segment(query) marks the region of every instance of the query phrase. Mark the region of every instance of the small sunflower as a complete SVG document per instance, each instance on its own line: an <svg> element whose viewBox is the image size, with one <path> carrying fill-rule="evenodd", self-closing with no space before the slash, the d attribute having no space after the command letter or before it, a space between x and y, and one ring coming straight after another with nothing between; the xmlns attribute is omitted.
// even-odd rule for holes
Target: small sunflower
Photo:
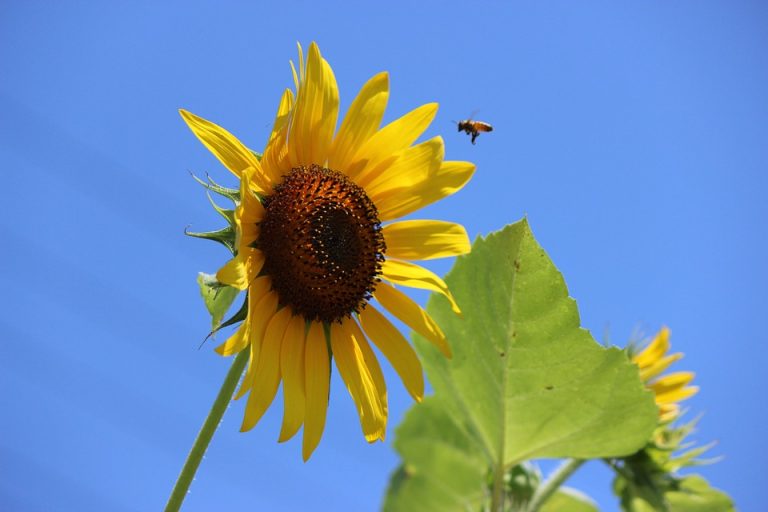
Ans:
<svg viewBox="0 0 768 512"><path fill-rule="evenodd" d="M688 385L696 375L692 372L677 372L658 377L663 372L674 362L682 358L682 353L666 355L671 346L669 341L670 331L667 327L663 327L645 349L633 356L632 361L639 366L641 379L649 389L654 392L655 402L659 408L660 422L665 423L673 420L680 414L680 408L678 403L692 396L698 392L698 387Z"/></svg>
<svg viewBox="0 0 768 512"><path fill-rule="evenodd" d="M375 74L362 88L336 131L340 99L333 71L313 42L305 60L299 45L299 70L291 63L296 95L288 88L282 95L273 129L261 159L226 130L182 109L181 115L198 138L240 181L240 201L235 211L236 255L216 273L219 281L247 292L247 317L234 334L215 350L227 357L250 347L248 368L236 398L249 393L241 431L252 429L273 401L281 381L283 386L284 413L279 442L292 438L303 424L303 459L307 460L318 444L324 428L329 394L330 364L333 359L355 403L366 441L384 440L387 416L387 394L382 372L369 343L369 339L390 362L415 400L423 397L424 385L421 365L411 345L371 300L438 347L448 358L452 354L442 331L424 310L394 285L402 285L437 292L446 297L457 315L460 311L442 278L408 260L426 260L469 253L470 245L465 229L459 224L428 220L392 221L459 191L476 169L472 163L443 161L444 145L440 136L414 145L436 115L437 103L425 105L380 128L389 94L388 73Z"/></svg>

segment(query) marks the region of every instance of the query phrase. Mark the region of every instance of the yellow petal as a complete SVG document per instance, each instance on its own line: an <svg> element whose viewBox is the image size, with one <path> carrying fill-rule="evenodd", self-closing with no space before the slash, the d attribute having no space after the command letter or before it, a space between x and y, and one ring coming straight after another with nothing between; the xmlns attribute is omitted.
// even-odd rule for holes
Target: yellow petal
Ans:
<svg viewBox="0 0 768 512"><path fill-rule="evenodd" d="M424 289L439 293L447 298L454 313L461 316L461 312L458 306L444 281L434 273L418 265L408 262L388 258L382 264L382 278L393 283L416 288Z"/></svg>
<svg viewBox="0 0 768 512"><path fill-rule="evenodd" d="M289 61L292 73L294 84L296 91L298 91L300 87L300 80L298 75L293 61ZM300 62L304 63L303 62L303 60L300 56Z"/></svg>
<svg viewBox="0 0 768 512"><path fill-rule="evenodd" d="M402 190L415 186L437 173L441 165L444 155L444 144L442 138L438 136L397 153L397 157L393 162L386 161L359 178L358 183L365 188L366 192L374 203L398 193Z"/></svg>
<svg viewBox="0 0 768 512"><path fill-rule="evenodd" d="M219 126L185 110L181 109L180 114L193 132L204 145L220 160L222 164L239 178L245 169L251 167L257 171L254 177L255 184L261 187L261 191L267 190L264 186L264 181L259 161L239 140L226 130Z"/></svg>
<svg viewBox="0 0 768 512"><path fill-rule="evenodd" d="M305 338L306 322L302 316L293 316L287 328L283 339L280 360L280 367L283 380L284 414L279 438L279 442L283 442L294 436L304 421L305 403Z"/></svg>
<svg viewBox="0 0 768 512"><path fill-rule="evenodd" d="M246 406L241 431L248 431L258 422L273 400L280 382L280 363L281 343L291 316L290 308L284 308L273 315L266 328L259 356L257 368Z"/></svg>
<svg viewBox="0 0 768 512"><path fill-rule="evenodd" d="M251 246L259 238L259 224L264 217L265 211L260 201L254 194L252 184L253 168L248 168L242 173L240 192L241 199L235 211L236 244L238 255L244 263L246 269L231 269L240 272L245 271L245 276L239 273L230 275L225 272L222 276L231 279L237 279L237 287L249 283L259 275L264 263L264 254Z"/></svg>
<svg viewBox="0 0 768 512"><path fill-rule="evenodd" d="M357 321L351 317L342 321L343 328L349 332L354 337L358 347L362 353L366 365L372 376L385 419L388 413L388 402L386 385L382 371L377 359ZM386 430L382 430L380 439L383 441L385 438Z"/></svg>
<svg viewBox="0 0 768 512"><path fill-rule="evenodd" d="M221 268L216 272L216 279L220 282L236 288L240 290L245 290L248 286L249 282L245 255L240 253L230 260Z"/></svg>
<svg viewBox="0 0 768 512"><path fill-rule="evenodd" d="M268 290L259 300L254 300L254 305L248 307L248 318L246 321L251 324L250 329L251 346L256 348L256 354L258 354L258 350L261 346L261 343L264 338L264 332L267 328L267 325L277 310L277 293ZM256 282L269 278L265 276L256 280Z"/></svg>
<svg viewBox="0 0 768 512"><path fill-rule="evenodd" d="M656 361L655 363L640 370L640 378L645 382L661 374L665 370L674 362L682 358L684 354L680 353L676 353L662 358Z"/></svg>
<svg viewBox="0 0 768 512"><path fill-rule="evenodd" d="M389 82L387 73L383 72L374 76L364 85L355 99L350 106L335 138L330 153L328 163L329 168L342 171L348 168L352 159L363 144L374 134L381 124L389 95Z"/></svg>
<svg viewBox="0 0 768 512"><path fill-rule="evenodd" d="M272 294L271 289L272 285L270 276L262 276L253 280L249 288L249 298L254 306L264 297L268 294ZM249 317L253 314L249 309Z"/></svg>
<svg viewBox="0 0 768 512"><path fill-rule="evenodd" d="M442 331L429 315L416 303L405 294L384 282L379 282L376 286L374 296L383 307L415 331L424 337L439 349L448 358L452 357L451 350Z"/></svg>
<svg viewBox="0 0 768 512"><path fill-rule="evenodd" d="M667 327L663 327L659 332L651 343L641 352L634 357L633 360L641 369L651 366L669 350L670 346L669 338L670 332Z"/></svg>
<svg viewBox="0 0 768 512"><path fill-rule="evenodd" d="M340 374L355 403L365 437L368 442L373 442L381 437L386 425L386 420L373 377L366 364L363 354L351 332L338 323L332 323L330 337L333 356Z"/></svg>
<svg viewBox="0 0 768 512"><path fill-rule="evenodd" d="M260 354L260 343L256 345L251 344L250 349L246 372L244 377L241 380L239 389L234 396L234 400L238 400L251 390L258 363L258 359ZM243 323L249 323L247 320ZM249 338L250 336L250 327L249 329Z"/></svg>
<svg viewBox="0 0 768 512"><path fill-rule="evenodd" d="M305 349L305 394L306 398L302 453L304 461L307 461L319 443L324 429L328 404L330 371L329 356L322 324L317 322L312 322L308 331Z"/></svg>
<svg viewBox="0 0 768 512"><path fill-rule="evenodd" d="M249 331L249 337L251 348L251 352L247 369L239 390L235 396L235 400L241 398L252 386L256 373L261 349L268 324L277 310L278 304L278 295L270 290L259 299L254 301L253 307L249 309L248 318L245 320L250 324Z"/></svg>
<svg viewBox="0 0 768 512"><path fill-rule="evenodd" d="M409 220L393 223L385 226L382 230L385 238L387 255L391 257L412 260L426 260L470 253L471 245L465 229L462 225L449 222L429 220Z"/></svg>
<svg viewBox="0 0 768 512"><path fill-rule="evenodd" d="M345 169L345 173L357 182L387 159L391 159L395 155L412 145L415 140L423 133L435 117L438 107L437 103L430 103L417 108L398 119L387 125L370 137L360 148L350 162L349 168Z"/></svg>
<svg viewBox="0 0 768 512"><path fill-rule="evenodd" d="M241 185L240 190L241 200L235 211L235 220L237 256L217 272L217 280L243 290L258 274L264 264L264 255L250 246L258 239L259 231L258 225L265 215L265 211L261 203L253 193L251 179L255 171L251 168L247 168L241 175Z"/></svg>
<svg viewBox="0 0 768 512"><path fill-rule="evenodd" d="M240 189L241 199L240 203L236 209L235 221L242 228L249 229L244 224L250 224L254 225L261 221L265 215L264 207L254 193L259 191L253 182L254 176L257 171L252 168L247 168L243 173L241 177L241 185ZM245 242L250 243L252 239Z"/></svg>
<svg viewBox="0 0 768 512"><path fill-rule="evenodd" d="M290 169L290 165L287 160L287 146L288 126L290 119L290 114L293 103L293 92L287 88L284 92L279 105L271 135L264 152L264 154L261 162L264 172L269 178L272 183L279 183L283 174L287 173Z"/></svg>
<svg viewBox="0 0 768 512"><path fill-rule="evenodd" d="M678 416L680 409L679 405L673 403L669 404L659 404L659 418L660 422L664 423L672 420Z"/></svg>
<svg viewBox="0 0 768 512"><path fill-rule="evenodd" d="M453 194L459 190L468 182L475 170L474 164L468 162L448 161L443 162L436 173L425 178L420 182L410 187L399 189L396 194L389 194L380 198L376 205L379 212L379 218L383 221L393 220L408 214Z"/></svg>
<svg viewBox="0 0 768 512"><path fill-rule="evenodd" d="M259 250L250 249L245 251L245 256L248 279L250 283L258 276L265 262L265 256L263 252Z"/></svg>
<svg viewBox="0 0 768 512"><path fill-rule="evenodd" d="M222 356L229 356L239 352L248 346L249 333L248 322L243 322L238 328L233 335L232 335L223 343L214 350Z"/></svg>
<svg viewBox="0 0 768 512"><path fill-rule="evenodd" d="M289 130L288 153L292 167L315 164L325 166L337 120L339 103L338 90L334 74L327 62L322 58L317 44L313 42L310 46L306 64L305 75L298 90L295 109L293 111Z"/></svg>
<svg viewBox="0 0 768 512"><path fill-rule="evenodd" d="M266 276L252 281L247 297L248 304L247 315L246 319L234 334L222 344L215 349L221 356L228 356L238 352L246 347L251 341L251 324L248 320L252 315L256 304L268 293L271 286L271 280ZM253 356L253 348L250 355Z"/></svg>
<svg viewBox="0 0 768 512"><path fill-rule="evenodd" d="M670 390L656 395L656 403L661 404L674 403L682 401L696 394L699 390L699 386L690 386L682 388L674 390Z"/></svg>
<svg viewBox="0 0 768 512"><path fill-rule="evenodd" d="M665 376L652 383L649 387L655 394L656 402L660 404L667 403L671 403L681 401L693 395L698 391L698 387L692 386L687 386L693 379L695 374L692 372L677 372Z"/></svg>
<svg viewBox="0 0 768 512"><path fill-rule="evenodd" d="M299 63L300 72L299 77L302 83L305 77L305 62L303 54L303 50L301 44L297 41L297 45L299 57L298 61Z"/></svg>
<svg viewBox="0 0 768 512"><path fill-rule="evenodd" d="M424 383L421 365L412 347L397 329L379 312L369 304L359 315L361 325L366 334L390 362L395 370L401 378L406 388L414 399L421 401L424 391Z"/></svg>
<svg viewBox="0 0 768 512"><path fill-rule="evenodd" d="M660 390L683 386L691 382L696 375L692 372L676 372L664 376L651 384L651 388Z"/></svg>

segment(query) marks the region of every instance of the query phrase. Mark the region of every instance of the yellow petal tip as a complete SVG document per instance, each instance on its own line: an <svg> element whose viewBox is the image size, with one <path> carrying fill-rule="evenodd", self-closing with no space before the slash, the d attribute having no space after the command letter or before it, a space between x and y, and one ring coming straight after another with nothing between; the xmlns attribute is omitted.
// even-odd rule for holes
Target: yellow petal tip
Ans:
<svg viewBox="0 0 768 512"><path fill-rule="evenodd" d="M180 108L178 111L181 116L185 121L185 122L189 123L191 119L192 119L196 116L186 109Z"/></svg>
<svg viewBox="0 0 768 512"><path fill-rule="evenodd" d="M291 439L298 433L299 427L292 429L292 431L282 427L278 439L278 443L283 443Z"/></svg>
<svg viewBox="0 0 768 512"><path fill-rule="evenodd" d="M234 396L234 400L238 400L247 394L250 388L244 385L241 385L240 389L238 391Z"/></svg>
<svg viewBox="0 0 768 512"><path fill-rule="evenodd" d="M385 441L385 429L383 426L380 431L368 434L363 434L366 440L370 445L378 441Z"/></svg>

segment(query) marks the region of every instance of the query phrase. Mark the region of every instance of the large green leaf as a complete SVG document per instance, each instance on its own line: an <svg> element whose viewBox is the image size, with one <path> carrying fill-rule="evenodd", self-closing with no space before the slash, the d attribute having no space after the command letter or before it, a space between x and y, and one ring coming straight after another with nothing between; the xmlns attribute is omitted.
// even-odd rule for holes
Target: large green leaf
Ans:
<svg viewBox="0 0 768 512"><path fill-rule="evenodd" d="M470 254L459 258L445 279L463 310L463 319L454 315L443 296L432 296L426 309L445 331L455 356L449 361L424 339L414 337L436 397L429 405L419 404L397 433L396 446L413 478L391 487L385 508L389 510L415 510L399 495L407 487L409 498L423 492L437 499L432 492L412 490L439 473L451 474L447 452L462 462L451 462L463 472L477 471L469 481L475 486L464 494L470 503L487 491L486 481L500 482L498 475L517 463L534 458L595 458L631 454L643 446L656 426L657 412L652 396L641 383L637 369L620 349L602 347L581 327L575 301L570 298L562 276L534 238L525 219L474 243ZM442 511L468 509L446 504Z"/></svg>
<svg viewBox="0 0 768 512"><path fill-rule="evenodd" d="M454 352L453 360L446 359L423 339L416 339L436 395L453 404L451 408L460 424L464 425L478 438L491 460L507 466L532 458L551 457L593 458L626 455L635 452L645 444L657 423L657 412L652 396L641 383L637 369L620 349L602 347L581 327L576 303L568 294L563 277L534 238L527 221L523 220L474 243L471 254L459 258L445 279L462 308L464 319L454 315L443 297L433 296L427 310L444 330Z"/></svg>
<svg viewBox="0 0 768 512"><path fill-rule="evenodd" d="M488 466L474 439L457 427L437 397L428 397L417 407L411 409L397 430L396 447L405 461L392 477L383 510L401 511L440 512L458 510L481 511L481 504L487 500L488 490L486 483Z"/></svg>

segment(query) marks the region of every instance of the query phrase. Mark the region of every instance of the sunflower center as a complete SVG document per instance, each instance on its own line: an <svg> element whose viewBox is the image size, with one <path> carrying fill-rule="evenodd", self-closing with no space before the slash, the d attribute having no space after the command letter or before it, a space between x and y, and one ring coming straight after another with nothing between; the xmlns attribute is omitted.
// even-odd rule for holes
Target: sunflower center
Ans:
<svg viewBox="0 0 768 512"><path fill-rule="evenodd" d="M294 311L308 319L329 322L338 321L362 309L371 297L377 283L386 249L377 210L363 189L339 172L314 166L294 168L264 201L266 214L261 223L257 246L265 255L264 272L270 275L281 304L292 307Z"/></svg>

